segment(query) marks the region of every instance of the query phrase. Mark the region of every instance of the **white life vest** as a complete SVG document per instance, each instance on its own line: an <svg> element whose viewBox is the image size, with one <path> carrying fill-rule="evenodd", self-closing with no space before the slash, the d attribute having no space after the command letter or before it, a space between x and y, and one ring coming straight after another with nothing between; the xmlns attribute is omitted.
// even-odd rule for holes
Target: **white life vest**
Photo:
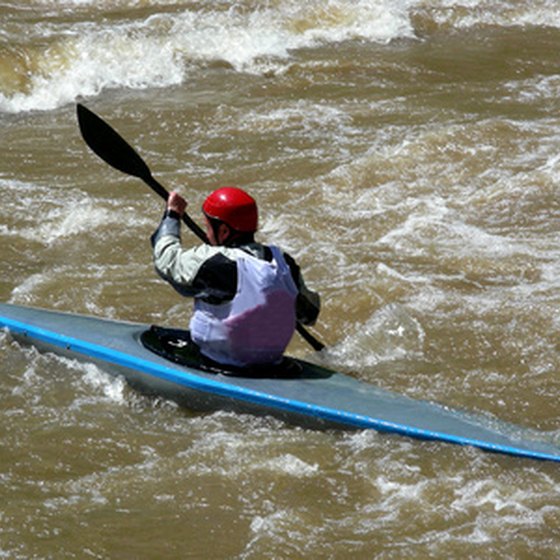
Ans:
<svg viewBox="0 0 560 560"><path fill-rule="evenodd" d="M281 358L295 330L296 321L295 302L298 290L294 282L289 268L279 248L271 246L273 260L269 262L254 257L241 250L237 262L237 293L231 301L217 305L209 304L199 299L195 300L195 311L190 323L191 337L204 355L219 363L238 366L245 366L278 362Z"/></svg>

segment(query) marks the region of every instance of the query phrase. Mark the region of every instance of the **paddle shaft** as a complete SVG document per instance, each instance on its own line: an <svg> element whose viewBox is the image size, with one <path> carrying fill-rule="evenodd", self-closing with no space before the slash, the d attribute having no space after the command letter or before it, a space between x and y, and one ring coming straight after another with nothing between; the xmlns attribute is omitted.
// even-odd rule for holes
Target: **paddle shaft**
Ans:
<svg viewBox="0 0 560 560"><path fill-rule="evenodd" d="M81 133L85 142L92 150L97 155L112 167L126 174L138 177L157 194L166 201L169 197L169 193L153 176L148 166L140 156L112 127L97 115L79 103L77 109L78 120ZM310 333L298 322L295 327L302 337L314 350L319 351L326 347ZM185 211L182 217L184 224L202 241L208 244L208 239L203 229L194 222Z"/></svg>

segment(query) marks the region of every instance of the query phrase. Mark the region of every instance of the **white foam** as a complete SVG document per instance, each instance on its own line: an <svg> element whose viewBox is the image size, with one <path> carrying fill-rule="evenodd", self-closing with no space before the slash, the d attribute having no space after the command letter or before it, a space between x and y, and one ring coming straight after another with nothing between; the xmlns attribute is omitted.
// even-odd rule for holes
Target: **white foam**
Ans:
<svg viewBox="0 0 560 560"><path fill-rule="evenodd" d="M318 463L310 464L289 453L284 455L271 459L260 465L261 466L269 470L296 477L308 477L313 476L318 473L319 468Z"/></svg>
<svg viewBox="0 0 560 560"><path fill-rule="evenodd" d="M126 382L123 378L111 376L101 370L93 364L89 363L86 363L77 365L84 373L83 379L86 384L96 389L100 389L103 393L104 397L110 401L121 403L125 402L125 394Z"/></svg>
<svg viewBox="0 0 560 560"><path fill-rule="evenodd" d="M10 301L17 302L26 303L31 294L35 292L36 289L49 281L51 277L51 273L40 272L40 273L33 274L28 276L15 287L12 291Z"/></svg>
<svg viewBox="0 0 560 560"><path fill-rule="evenodd" d="M339 360L347 366L358 365L362 367L375 365L382 362L408 358L421 358L424 349L425 333L419 321L414 318L402 305L392 304L378 310L360 327L358 332L352 332L338 345L328 350L328 354L331 359Z"/></svg>
<svg viewBox="0 0 560 560"><path fill-rule="evenodd" d="M24 231L24 235L29 239L35 239L49 245L61 238L65 238L89 231L114 222L118 221L113 213L101 208L97 208L93 205L89 205L84 208L85 211L76 212L75 209L67 208L61 210L60 214L54 222L42 222L38 228L34 228L28 231Z"/></svg>
<svg viewBox="0 0 560 560"><path fill-rule="evenodd" d="M288 103L283 107L276 106L272 109L265 106L243 115L241 122L236 123L237 129L269 133L276 130L287 132L293 129L317 136L324 135L326 129L345 129L351 124L352 120L350 116L340 108L324 104L320 105L311 101L303 99Z"/></svg>
<svg viewBox="0 0 560 560"><path fill-rule="evenodd" d="M438 20L450 23L457 28L467 28L484 25L507 27L526 26L560 26L560 15L557 0L537 0L529 2L505 2L501 0L446 0L442 5L438 2Z"/></svg>
<svg viewBox="0 0 560 560"><path fill-rule="evenodd" d="M133 26L129 25L98 30L97 26L85 25L68 31L69 37L61 36L56 43L41 53L36 61L39 70L32 75L25 91L10 95L0 94L0 110L14 113L32 110L50 110L73 101L80 96L96 96L104 89L114 87L127 87L135 89L170 86L181 82L184 77L184 69L163 37L151 37L138 30L135 34Z"/></svg>

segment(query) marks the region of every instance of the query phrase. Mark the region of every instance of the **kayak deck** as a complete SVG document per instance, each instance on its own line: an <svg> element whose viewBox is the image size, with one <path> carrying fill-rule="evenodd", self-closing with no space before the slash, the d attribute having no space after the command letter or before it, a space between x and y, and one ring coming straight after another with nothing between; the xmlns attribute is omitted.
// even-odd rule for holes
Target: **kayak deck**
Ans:
<svg viewBox="0 0 560 560"><path fill-rule="evenodd" d="M551 443L535 440L521 427L453 410L425 401L417 400L385 390L343 374L305 361L295 360L302 368L297 376L246 377L216 374L173 363L147 350L140 342L141 336L150 326L0 303L0 327L7 328L16 339L45 351L96 363L108 373L124 376L131 386L145 393L162 396L190 409L205 411L224 409L257 414L268 414L306 427L321 428L370 429L424 439L473 446L488 451L560 462L560 448Z"/></svg>

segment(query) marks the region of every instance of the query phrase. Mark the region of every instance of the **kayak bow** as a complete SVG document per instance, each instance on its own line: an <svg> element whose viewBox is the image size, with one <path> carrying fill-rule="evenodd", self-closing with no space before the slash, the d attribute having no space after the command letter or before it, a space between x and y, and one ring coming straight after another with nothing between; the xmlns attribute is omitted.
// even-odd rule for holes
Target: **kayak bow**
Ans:
<svg viewBox="0 0 560 560"><path fill-rule="evenodd" d="M124 376L131 386L145 394L162 396L190 409L202 411L226 410L271 415L292 423L313 428L371 429L421 439L473 446L483 450L516 456L560 462L560 448L550 443L536 440L523 428L452 410L430 402L412 399L360 381L349 376L302 360L291 360L298 364L298 375L249 377L218 374L171 362L145 348L140 340L150 325L115 321L92 317L0 303L0 327L6 328L17 341L60 355L95 363L110 374Z"/></svg>

